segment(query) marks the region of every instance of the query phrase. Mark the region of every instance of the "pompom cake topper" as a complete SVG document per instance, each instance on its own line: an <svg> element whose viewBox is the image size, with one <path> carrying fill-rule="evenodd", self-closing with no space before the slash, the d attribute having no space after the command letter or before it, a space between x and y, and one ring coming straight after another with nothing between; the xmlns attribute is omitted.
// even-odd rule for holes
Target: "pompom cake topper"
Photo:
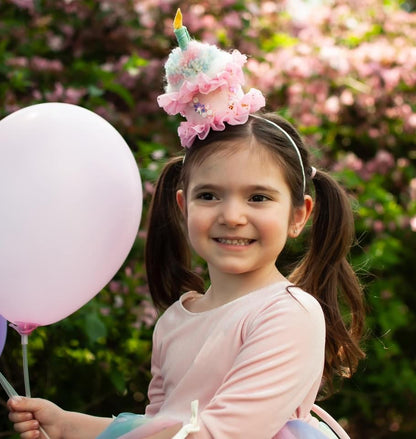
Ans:
<svg viewBox="0 0 416 439"><path fill-rule="evenodd" d="M187 119L181 122L178 131L182 146L187 148L191 147L196 135L201 139L205 139L211 129L221 131L225 129L225 123L236 125L245 123L250 115L265 105L265 99L260 91L252 88L245 94L243 90L244 81L243 66L248 59L236 49L230 53L223 51L215 46L199 42L191 39L187 30L182 24L182 15L178 9L174 22L174 30L179 46L172 51L165 65L166 81L165 93L158 97L158 104L170 115L180 114Z"/></svg>

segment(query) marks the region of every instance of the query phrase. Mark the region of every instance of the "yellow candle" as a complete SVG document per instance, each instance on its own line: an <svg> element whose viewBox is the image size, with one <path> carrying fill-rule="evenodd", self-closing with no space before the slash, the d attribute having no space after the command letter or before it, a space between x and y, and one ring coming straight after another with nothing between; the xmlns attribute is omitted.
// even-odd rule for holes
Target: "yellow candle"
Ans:
<svg viewBox="0 0 416 439"><path fill-rule="evenodd" d="M174 30L180 29L182 26L182 14L180 8L178 8L175 16L173 24L174 28Z"/></svg>
<svg viewBox="0 0 416 439"><path fill-rule="evenodd" d="M179 46L182 50L186 50L188 43L191 39L187 29L182 23L182 14L180 9L178 7L178 9L175 16L173 24L174 30Z"/></svg>

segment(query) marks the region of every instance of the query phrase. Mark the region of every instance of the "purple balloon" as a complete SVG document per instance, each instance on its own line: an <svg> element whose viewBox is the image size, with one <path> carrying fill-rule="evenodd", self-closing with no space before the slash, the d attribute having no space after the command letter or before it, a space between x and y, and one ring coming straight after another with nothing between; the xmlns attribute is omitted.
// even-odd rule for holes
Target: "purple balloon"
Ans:
<svg viewBox="0 0 416 439"><path fill-rule="evenodd" d="M0 315L0 355L1 355L5 344L7 332L7 320L5 319Z"/></svg>

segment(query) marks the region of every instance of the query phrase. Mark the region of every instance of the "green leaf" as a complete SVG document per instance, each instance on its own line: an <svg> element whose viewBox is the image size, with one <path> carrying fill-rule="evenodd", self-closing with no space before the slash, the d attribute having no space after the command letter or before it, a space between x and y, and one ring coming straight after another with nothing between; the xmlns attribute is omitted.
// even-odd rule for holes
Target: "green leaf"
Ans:
<svg viewBox="0 0 416 439"><path fill-rule="evenodd" d="M133 75L137 75L139 72L141 67L148 65L148 60L137 55L138 54L133 54L126 62L123 66L123 69L127 71L129 74Z"/></svg>
<svg viewBox="0 0 416 439"><path fill-rule="evenodd" d="M110 375L110 379L112 383L117 390L118 392L123 393L126 387L126 382L122 374L116 369L112 369Z"/></svg>
<svg viewBox="0 0 416 439"><path fill-rule="evenodd" d="M281 48L285 48L293 46L298 43L298 39L291 36L291 35L284 33L275 33L272 37L266 40L262 43L262 47L266 52L270 52L276 49Z"/></svg>
<svg viewBox="0 0 416 439"><path fill-rule="evenodd" d="M134 104L134 99L132 95L129 91L128 89L117 83L112 80L110 81L105 81L104 86L105 89L112 92L116 94L131 108L133 108Z"/></svg>
<svg viewBox="0 0 416 439"><path fill-rule="evenodd" d="M95 313L91 313L86 316L85 321L85 328L88 338L91 343L95 343L98 339L107 337L107 330L105 325L102 320L97 316L99 315Z"/></svg>

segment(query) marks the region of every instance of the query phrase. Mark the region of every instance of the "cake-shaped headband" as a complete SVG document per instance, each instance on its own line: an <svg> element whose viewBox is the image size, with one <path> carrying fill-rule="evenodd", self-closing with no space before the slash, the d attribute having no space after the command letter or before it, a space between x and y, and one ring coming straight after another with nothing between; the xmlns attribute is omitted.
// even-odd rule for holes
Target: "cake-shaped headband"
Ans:
<svg viewBox="0 0 416 439"><path fill-rule="evenodd" d="M178 8L174 22L174 30L179 46L172 51L165 65L166 81L165 93L158 97L158 104L170 115L180 114L187 120L181 122L178 131L182 146L186 148L191 147L196 135L201 139L205 139L210 130L221 131L225 129L225 123L232 125L244 124L248 119L249 115L257 111L265 105L265 98L259 90L251 88L246 94L243 90L244 81L243 66L248 59L236 49L230 53L223 51L215 46L199 42L191 39L187 30L182 24L182 14Z"/></svg>

